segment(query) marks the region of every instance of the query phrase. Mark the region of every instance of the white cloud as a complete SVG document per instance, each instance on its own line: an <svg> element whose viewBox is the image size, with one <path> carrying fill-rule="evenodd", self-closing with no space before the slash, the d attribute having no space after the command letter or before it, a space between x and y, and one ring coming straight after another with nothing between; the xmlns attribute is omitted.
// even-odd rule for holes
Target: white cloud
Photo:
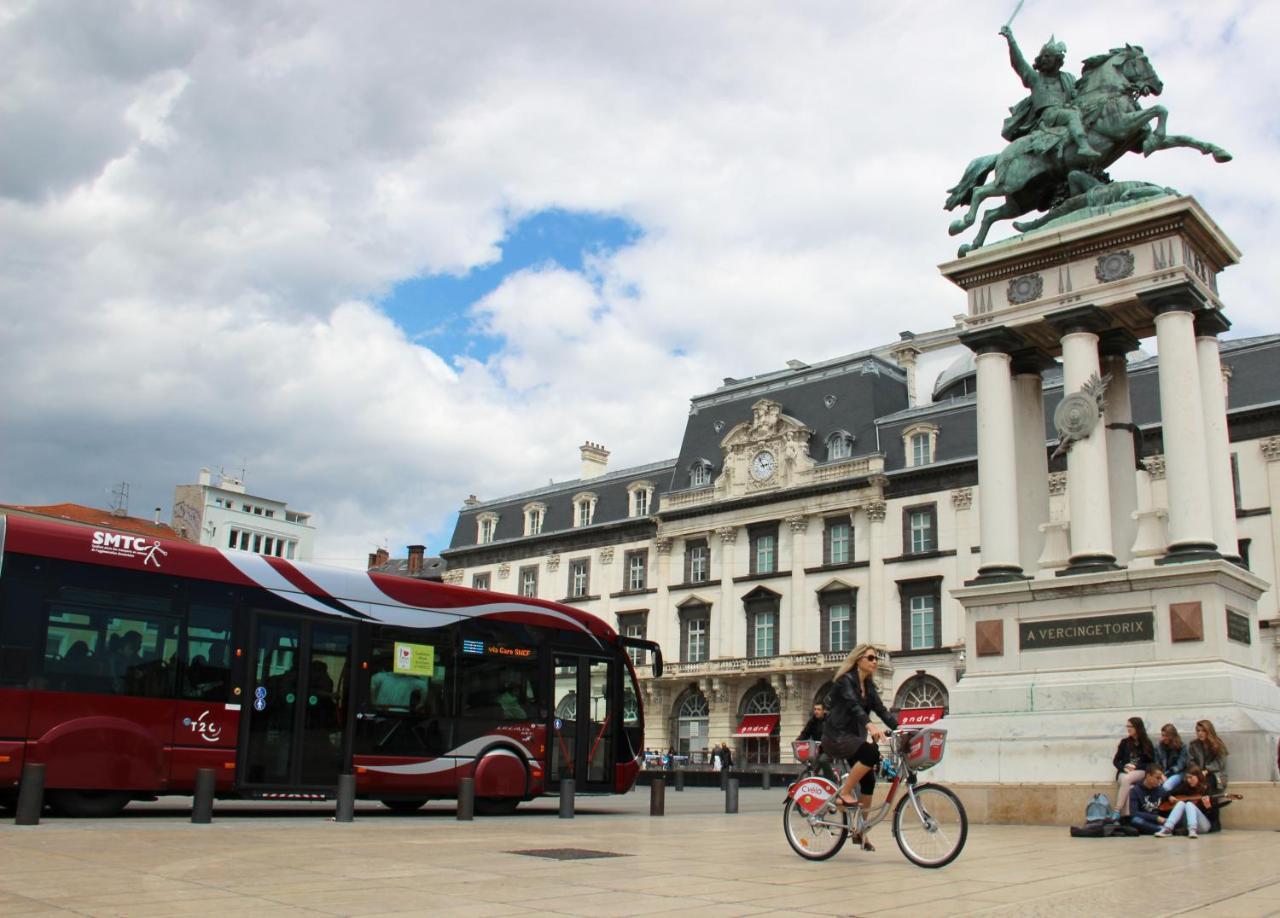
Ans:
<svg viewBox="0 0 1280 918"><path fill-rule="evenodd" d="M996 34L1008 2L966 4L644 5L617 3L263 6L49 3L12 6L0 16L0 162L0 356L5 361L0 500L98 502L111 481L131 480L137 508L162 503L202 465L247 461L249 485L318 514L321 556L357 562L375 541L439 543L462 496L503 494L576 473L574 446L588 438L607 443L618 466L675 454L688 398L726 376L763 372L792 357L814 361L949 323L963 300L935 271L954 251L941 201L971 156L997 150L999 122L1021 91ZM1273 331L1262 256L1277 233L1277 150L1268 61L1278 15L1270 4L1096 3L1026 6L1014 26L1028 50L1056 31L1074 60L1126 41L1143 44L1165 82L1171 129L1220 142L1238 157L1225 167L1185 150L1119 163L1115 176L1156 180L1196 194L1247 255L1221 282L1239 332ZM399 281L433 271L463 272L497 259L504 232L520 217L548 207L623 214L646 235L575 274L546 264L514 275L471 311L477 329L503 337L493 356L447 364L369 306Z"/></svg>

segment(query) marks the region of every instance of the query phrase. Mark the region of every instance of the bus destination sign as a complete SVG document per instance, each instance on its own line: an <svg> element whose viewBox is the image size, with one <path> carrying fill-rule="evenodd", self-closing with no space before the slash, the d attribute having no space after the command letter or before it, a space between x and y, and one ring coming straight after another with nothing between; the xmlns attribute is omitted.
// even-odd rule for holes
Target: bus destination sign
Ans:
<svg viewBox="0 0 1280 918"><path fill-rule="evenodd" d="M1086 645L1138 642L1154 640L1154 614L1150 611L1144 611L1091 617L1021 622L1019 628L1021 650L1055 648Z"/></svg>
<svg viewBox="0 0 1280 918"><path fill-rule="evenodd" d="M531 647L469 639L463 639L463 652L466 654L514 659L535 659L536 651Z"/></svg>

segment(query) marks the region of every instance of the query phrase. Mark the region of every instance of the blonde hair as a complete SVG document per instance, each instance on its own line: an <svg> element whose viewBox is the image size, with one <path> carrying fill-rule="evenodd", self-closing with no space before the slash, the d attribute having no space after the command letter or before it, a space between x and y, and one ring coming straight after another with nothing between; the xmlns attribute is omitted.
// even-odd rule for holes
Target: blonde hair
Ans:
<svg viewBox="0 0 1280 918"><path fill-rule="evenodd" d="M876 649L871 643L860 643L850 651L844 660L833 678L833 682L837 681L847 673L855 669L858 660L868 652Z"/></svg>
<svg viewBox="0 0 1280 918"><path fill-rule="evenodd" d="M1229 754L1225 744L1219 737L1211 721L1207 720L1200 720L1196 722L1196 728L1203 729L1206 735L1205 745L1212 754L1219 758L1224 758Z"/></svg>

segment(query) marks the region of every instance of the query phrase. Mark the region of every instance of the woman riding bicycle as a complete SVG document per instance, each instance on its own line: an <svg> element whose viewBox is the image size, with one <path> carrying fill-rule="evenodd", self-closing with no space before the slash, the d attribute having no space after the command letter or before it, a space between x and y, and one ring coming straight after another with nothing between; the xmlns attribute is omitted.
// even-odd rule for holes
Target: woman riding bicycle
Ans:
<svg viewBox="0 0 1280 918"><path fill-rule="evenodd" d="M828 755L849 760L852 766L841 787L836 802L839 807L847 809L860 806L864 819L868 812L875 786L875 768L881 759L877 743L884 735L884 731L870 722L872 711L891 729L897 729L897 722L885 708L874 685L874 678L879 658L874 645L862 643L849 653L835 675L833 688L829 697L831 704L824 721L822 749ZM855 800L853 790L855 783L859 785L859 797ZM865 839L854 839L861 841L864 848L872 850Z"/></svg>

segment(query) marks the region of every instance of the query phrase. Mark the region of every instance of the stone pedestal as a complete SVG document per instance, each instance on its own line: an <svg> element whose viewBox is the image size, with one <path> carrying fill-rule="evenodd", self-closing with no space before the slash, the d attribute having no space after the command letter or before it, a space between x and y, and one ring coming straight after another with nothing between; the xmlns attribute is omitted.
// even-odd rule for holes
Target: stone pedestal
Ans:
<svg viewBox="0 0 1280 918"><path fill-rule="evenodd" d="M1169 197L989 246L940 267L944 275L966 291L968 307L960 340L978 353L979 508L984 566L991 571L952 593L965 609L966 674L950 694L949 743L939 778L997 787L1109 781L1115 773L1110 762L1130 716L1142 716L1153 735L1168 721L1190 738L1196 719L1211 719L1229 747L1231 781L1275 781L1280 730L1280 687L1264 666L1256 603L1269 584L1219 555L1235 552L1225 408L1215 334L1227 328L1217 278L1241 254L1194 199ZM1060 431L1067 451L1069 520L1020 518L1000 495L1030 493L1025 462L1009 463L1005 452L1014 422L1003 355L1030 352L1062 358L1065 394L1073 398ZM1137 485L1123 354L1157 335L1164 456L1143 459L1150 480L1167 473L1168 513L1154 509ZM1017 579L1011 536L1034 525L1046 537L1031 579ZM987 485L999 481L994 501Z"/></svg>
<svg viewBox="0 0 1280 918"><path fill-rule="evenodd" d="M1075 577L967 587L954 593L967 610L969 655L965 678L952 691L947 754L942 773L951 781L1023 783L1100 781L1112 773L1111 760L1128 716L1142 716L1153 734L1165 722L1173 722L1185 736L1193 736L1196 719L1211 719L1231 750L1229 769L1232 780L1273 780L1280 723L1280 689L1264 670L1255 603L1268 584L1229 562L1215 560Z"/></svg>

